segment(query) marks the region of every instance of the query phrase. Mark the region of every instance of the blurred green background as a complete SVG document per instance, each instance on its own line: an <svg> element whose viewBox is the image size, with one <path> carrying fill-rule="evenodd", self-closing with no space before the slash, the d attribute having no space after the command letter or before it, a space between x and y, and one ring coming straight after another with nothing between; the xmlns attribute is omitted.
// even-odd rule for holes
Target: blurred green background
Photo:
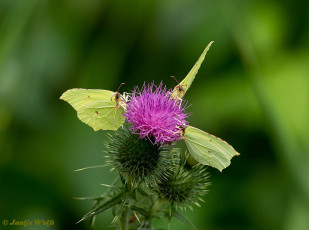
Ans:
<svg viewBox="0 0 309 230"><path fill-rule="evenodd" d="M136 85L141 86L144 81L158 83L162 80L170 88L176 84L171 75L180 80L187 74L209 41L215 41L207 55L194 83L186 96L191 105L188 110L192 115L189 120L191 124L226 140L240 152L241 156L233 159L231 166L221 173L214 169L210 169L212 185L202 207L185 213L199 229L260 229L309 230L309 11L309 0L295 0L227 1L219 0L121 1L87 0L0 0L0 219L19 220L52 219L55 223L54 227L40 229L87 229L87 223L74 224L90 209L91 202L75 200L71 197L100 195L106 189L99 184L112 182L114 175L106 168L75 172L74 169L104 163L103 143L106 135L104 131L95 132L77 119L75 111L58 97L66 90L74 87L107 89L115 91L122 82L127 83L120 90L129 92ZM113 217L107 212L97 217L97 229L106 229ZM172 229L182 230L188 228L176 220L172 220ZM9 226L0 225L0 229L15 229Z"/></svg>

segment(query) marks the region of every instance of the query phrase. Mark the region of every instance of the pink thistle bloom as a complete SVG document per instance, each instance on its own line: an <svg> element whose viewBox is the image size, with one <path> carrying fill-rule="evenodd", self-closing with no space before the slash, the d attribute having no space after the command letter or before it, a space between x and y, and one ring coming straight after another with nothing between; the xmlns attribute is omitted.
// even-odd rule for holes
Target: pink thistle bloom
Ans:
<svg viewBox="0 0 309 230"><path fill-rule="evenodd" d="M170 144L181 139L180 126L187 125L186 119L188 115L185 111L185 105L184 101L174 100L170 97L172 91L165 88L161 82L159 86L155 86L153 83L146 85L145 82L141 91L136 86L127 105L127 109L124 115L131 126L131 130L136 134L139 134L142 139L146 137L150 140L154 140L154 144Z"/></svg>

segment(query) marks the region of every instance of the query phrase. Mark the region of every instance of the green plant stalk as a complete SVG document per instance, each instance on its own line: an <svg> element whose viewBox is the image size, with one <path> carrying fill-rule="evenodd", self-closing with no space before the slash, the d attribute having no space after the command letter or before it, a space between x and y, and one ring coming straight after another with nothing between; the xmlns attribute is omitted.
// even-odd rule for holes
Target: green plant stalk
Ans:
<svg viewBox="0 0 309 230"><path fill-rule="evenodd" d="M124 210L121 215L120 222L120 229L123 230L127 230L129 225L128 220L128 211L126 206L124 209Z"/></svg>

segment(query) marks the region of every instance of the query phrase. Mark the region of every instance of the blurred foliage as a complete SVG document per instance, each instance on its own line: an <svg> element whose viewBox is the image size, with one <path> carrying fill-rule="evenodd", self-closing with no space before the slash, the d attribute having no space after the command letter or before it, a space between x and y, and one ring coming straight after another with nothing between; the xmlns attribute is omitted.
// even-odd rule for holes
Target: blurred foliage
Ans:
<svg viewBox="0 0 309 230"><path fill-rule="evenodd" d="M209 41L215 40L186 98L189 102L190 123L225 139L241 153L240 157L233 159L230 167L221 174L210 168L212 185L203 207L184 213L200 229L271 229L297 230L309 229L309 67L309 1L301 0L246 1L200 0L141 1L63 0L0 0L0 219L53 219L55 223L54 229L87 229L87 223L75 224L91 205L85 201L77 201L71 197L100 195L106 189L98 184L112 182L114 174L106 168L73 173L74 169L104 163L103 144L106 132L96 132L78 120L74 111L65 103L59 100L61 93L72 87L109 89L115 91L123 81L127 84L120 90L129 91L136 85L141 86L144 81L163 82L172 88L177 84L169 76L173 75L180 80L185 76ZM111 222L111 214L105 213L96 219L101 230ZM171 229L186 229L178 220L172 220ZM167 226L159 221L158 226Z"/></svg>

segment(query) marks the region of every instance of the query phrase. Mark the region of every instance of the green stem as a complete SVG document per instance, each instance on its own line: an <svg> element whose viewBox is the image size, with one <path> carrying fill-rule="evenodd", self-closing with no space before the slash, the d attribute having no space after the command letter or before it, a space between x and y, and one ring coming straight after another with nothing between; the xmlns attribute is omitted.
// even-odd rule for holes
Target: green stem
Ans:
<svg viewBox="0 0 309 230"><path fill-rule="evenodd" d="M160 199L156 201L152 207L149 213L149 217L150 217L154 214L159 210L163 207L162 206L166 203L166 200L160 200Z"/></svg>
<svg viewBox="0 0 309 230"><path fill-rule="evenodd" d="M120 219L120 229L123 230L127 230L129 226L129 222L128 209L127 207L124 207L124 211L123 209ZM134 188L132 186L132 179L129 177L128 177L125 184L127 189L128 194L135 199L134 192Z"/></svg>
<svg viewBox="0 0 309 230"><path fill-rule="evenodd" d="M127 208L125 207L121 215L120 222L120 229L123 230L127 230L128 228L128 224L129 226L128 221L128 215Z"/></svg>

